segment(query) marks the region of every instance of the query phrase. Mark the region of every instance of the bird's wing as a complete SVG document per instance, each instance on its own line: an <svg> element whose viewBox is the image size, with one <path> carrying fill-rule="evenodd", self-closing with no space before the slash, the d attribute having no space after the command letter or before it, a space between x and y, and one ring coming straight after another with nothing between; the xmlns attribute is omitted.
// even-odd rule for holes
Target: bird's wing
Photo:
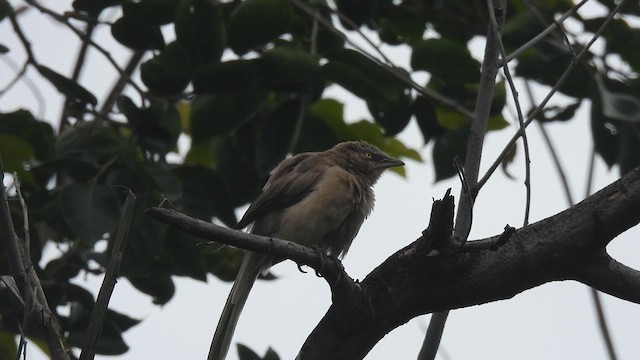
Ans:
<svg viewBox="0 0 640 360"><path fill-rule="evenodd" d="M236 226L236 229L241 229L249 225L266 214L275 212L288 207L304 199L314 188L322 177L323 173L330 165L324 161L314 153L303 153L284 160L274 169L262 192L251 205Z"/></svg>

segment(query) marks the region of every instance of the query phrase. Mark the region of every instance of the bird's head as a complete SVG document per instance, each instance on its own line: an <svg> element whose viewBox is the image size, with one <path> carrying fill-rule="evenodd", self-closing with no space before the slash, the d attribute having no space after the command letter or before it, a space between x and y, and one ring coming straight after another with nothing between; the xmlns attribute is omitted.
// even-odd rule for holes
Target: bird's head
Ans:
<svg viewBox="0 0 640 360"><path fill-rule="evenodd" d="M354 174L366 179L369 185L373 185L386 169L392 167L406 165L401 161L391 157L372 144L364 141L350 141L337 144L332 150L335 155L337 162L344 168Z"/></svg>

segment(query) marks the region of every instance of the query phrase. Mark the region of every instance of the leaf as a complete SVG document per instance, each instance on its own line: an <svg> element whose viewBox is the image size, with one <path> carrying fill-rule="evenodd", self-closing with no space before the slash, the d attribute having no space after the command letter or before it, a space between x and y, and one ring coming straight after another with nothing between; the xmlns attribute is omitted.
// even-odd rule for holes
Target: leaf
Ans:
<svg viewBox="0 0 640 360"><path fill-rule="evenodd" d="M277 39L278 36L288 31L292 18L289 1L285 0L246 0L241 3L231 14L229 18L228 31L228 40L229 46L237 55L242 55L254 48L262 46Z"/></svg>
<svg viewBox="0 0 640 360"><path fill-rule="evenodd" d="M633 123L640 123L640 98L629 93L618 92L610 91L604 83L600 76L596 74L596 80L602 104L602 111L605 116L612 119Z"/></svg>
<svg viewBox="0 0 640 360"><path fill-rule="evenodd" d="M276 352L270 347L269 347L264 357L263 356L263 360L280 360L280 358Z"/></svg>
<svg viewBox="0 0 640 360"><path fill-rule="evenodd" d="M193 78L193 84L194 90L197 94L208 93L218 94L231 93L237 93L253 89L258 83L260 74L254 60L231 60L225 62L215 63L197 70Z"/></svg>
<svg viewBox="0 0 640 360"><path fill-rule="evenodd" d="M192 102L191 113L191 126L190 133L194 142L202 142L235 129L248 121L255 113L261 104L265 99L265 94L260 92L252 91L238 94L208 95L198 97Z"/></svg>
<svg viewBox="0 0 640 360"><path fill-rule="evenodd" d="M16 342L16 335L8 332L0 332L0 358L5 359L12 359L16 358L16 354L18 349Z"/></svg>
<svg viewBox="0 0 640 360"><path fill-rule="evenodd" d="M458 130L445 132L436 139L433 149L433 158L435 170L435 180L436 182L447 179L457 174L453 164L454 158L458 156L463 163L464 161L466 153L467 139L469 132L468 128L462 128Z"/></svg>
<svg viewBox="0 0 640 360"><path fill-rule="evenodd" d="M50 82L56 89L67 97L83 104L90 104L95 107L97 104L97 98L90 92L76 82L66 77L43 65L37 65L38 72Z"/></svg>
<svg viewBox="0 0 640 360"><path fill-rule="evenodd" d="M8 47L0 43L0 54L5 54L9 52L11 50Z"/></svg>
<svg viewBox="0 0 640 360"><path fill-rule="evenodd" d="M417 96L413 103L412 110L415 116L416 121L424 139L424 144L426 144L433 138L447 130L441 126L438 120L435 106L431 100L422 96Z"/></svg>
<svg viewBox="0 0 640 360"><path fill-rule="evenodd" d="M305 111L301 107L301 99L298 97L280 104L273 110L266 120L262 124L256 145L256 167L260 175L265 176L286 156L290 148L296 125L301 111Z"/></svg>
<svg viewBox="0 0 640 360"><path fill-rule="evenodd" d="M14 136L0 134L0 154L2 161L4 171L9 173L16 172L21 181L31 183L34 181L31 174L26 169L25 164L31 161L34 156L34 149L26 142L21 139Z"/></svg>
<svg viewBox="0 0 640 360"><path fill-rule="evenodd" d="M471 57L469 50L464 45L449 39L442 38L440 39L427 39L413 46L413 51L411 57L411 65L414 70L424 70L446 81L466 83L474 83L479 81L480 71L480 65L478 61Z"/></svg>
<svg viewBox="0 0 640 360"><path fill-rule="evenodd" d="M125 16L141 21L149 25L164 25L172 23L174 19L178 2L174 0L146 0L138 2L127 2L123 4L123 12ZM100 2L104 0L96 0Z"/></svg>
<svg viewBox="0 0 640 360"><path fill-rule="evenodd" d="M152 162L154 163L146 163L142 164L142 168L149 177L150 180L154 182L165 197L172 202L176 202L181 199L182 195L181 182L174 176L167 164Z"/></svg>
<svg viewBox="0 0 640 360"><path fill-rule="evenodd" d="M168 45L161 53L142 64L140 68L142 80L149 89L151 93L162 96L173 96L181 94L189 84L190 80L190 72L183 50L174 42Z"/></svg>
<svg viewBox="0 0 640 360"><path fill-rule="evenodd" d="M133 17L125 15L117 20L111 27L111 34L121 44L134 50L162 50L165 46L164 38L159 26L150 24Z"/></svg>
<svg viewBox="0 0 640 360"><path fill-rule="evenodd" d="M88 13L93 15L97 15L105 9L109 7L117 5L124 2L126 0L74 0L72 5L75 10Z"/></svg>
<svg viewBox="0 0 640 360"><path fill-rule="evenodd" d="M256 60L256 64L261 73L263 84L267 87L279 91L294 91L302 89L309 83L319 79L321 69L317 59L310 55L300 50L286 46L278 46L262 54L260 58Z"/></svg>
<svg viewBox="0 0 640 360"><path fill-rule="evenodd" d="M395 101L391 103L367 103L370 112L378 124L382 125L385 130L385 134L389 136L395 136L407 127L412 115L411 109L412 99L410 94L404 94Z"/></svg>
<svg viewBox="0 0 640 360"><path fill-rule="evenodd" d="M218 61L224 51L226 39L226 34L222 14L219 7L216 3L204 0L180 0L176 13L175 28L177 43L186 50L191 62L197 67L203 66Z"/></svg>
<svg viewBox="0 0 640 360"><path fill-rule="evenodd" d="M487 129L488 131L499 130L503 129L509 125L510 124L506 120L501 114L496 114L498 115L491 116L488 120Z"/></svg>
<svg viewBox="0 0 640 360"><path fill-rule="evenodd" d="M619 141L618 128L614 121L608 118L603 114L600 99L598 96L594 96L591 100L591 132L593 139L596 152L601 155L606 164L611 167L615 164L618 158Z"/></svg>
<svg viewBox="0 0 640 360"><path fill-rule="evenodd" d="M112 232L119 222L119 202L116 194L113 189L103 185L88 185L72 183L62 189L61 196L62 215L67 225L72 229L79 239L91 247L99 240L104 238L104 234Z"/></svg>
<svg viewBox="0 0 640 360"><path fill-rule="evenodd" d="M37 120L29 111L20 109L10 113L0 113L0 133L9 134L17 137L25 141L33 148L35 158L42 161L50 159L53 155L54 138L52 126L49 123Z"/></svg>
<svg viewBox="0 0 640 360"><path fill-rule="evenodd" d="M237 346L238 356L240 360L262 360L262 358L256 353L245 345L238 343Z"/></svg>
<svg viewBox="0 0 640 360"><path fill-rule="evenodd" d="M322 73L327 80L334 82L351 92L355 95L369 102L374 102L383 103L387 102L386 96L382 89L373 81L357 69L345 63L337 61L330 61L322 66Z"/></svg>
<svg viewBox="0 0 640 360"><path fill-rule="evenodd" d="M170 275L168 274L149 274L148 276L134 277L129 276L128 279L135 288L144 293L153 297L153 303L157 305L164 305L172 298L175 292L175 286Z"/></svg>
<svg viewBox="0 0 640 360"><path fill-rule="evenodd" d="M629 124L624 124L620 127L619 140L619 147L617 163L620 165L620 175L622 176L639 166L640 166L640 138L637 131L637 124L634 130L633 125Z"/></svg>

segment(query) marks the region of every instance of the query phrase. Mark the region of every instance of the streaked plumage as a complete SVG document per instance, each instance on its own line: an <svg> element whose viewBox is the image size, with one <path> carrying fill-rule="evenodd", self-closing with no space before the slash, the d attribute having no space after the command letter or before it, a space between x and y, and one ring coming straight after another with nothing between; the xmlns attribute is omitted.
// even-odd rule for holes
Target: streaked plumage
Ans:
<svg viewBox="0 0 640 360"><path fill-rule="evenodd" d="M327 151L303 153L284 160L274 169L262 192L251 205L235 228L241 229L251 225L251 233L279 238L322 249L331 255L341 257L345 255L364 220L373 209L374 197L372 188L386 168L403 165L401 161L391 158L376 147L364 141L342 142ZM257 253L246 251L238 274L222 314L210 349L209 360L225 360L238 319L252 286L260 272L268 269L273 261L272 257Z"/></svg>

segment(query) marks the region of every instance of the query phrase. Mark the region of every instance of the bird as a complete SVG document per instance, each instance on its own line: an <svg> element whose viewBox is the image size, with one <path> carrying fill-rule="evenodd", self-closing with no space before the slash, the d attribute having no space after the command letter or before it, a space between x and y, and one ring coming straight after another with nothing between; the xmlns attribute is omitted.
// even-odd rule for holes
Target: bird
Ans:
<svg viewBox="0 0 640 360"><path fill-rule="evenodd" d="M405 165L402 161L389 156L377 147L365 141L359 140L339 143L326 151L301 153L285 159L274 168L262 190L235 227L239 229L249 228L251 233L290 241L324 251L328 255L343 258L363 223L373 209L374 202L373 186L387 168ZM245 250L240 268L221 315L210 348L208 360L225 360L239 317L253 285L260 273L265 273L274 262L273 257Z"/></svg>

